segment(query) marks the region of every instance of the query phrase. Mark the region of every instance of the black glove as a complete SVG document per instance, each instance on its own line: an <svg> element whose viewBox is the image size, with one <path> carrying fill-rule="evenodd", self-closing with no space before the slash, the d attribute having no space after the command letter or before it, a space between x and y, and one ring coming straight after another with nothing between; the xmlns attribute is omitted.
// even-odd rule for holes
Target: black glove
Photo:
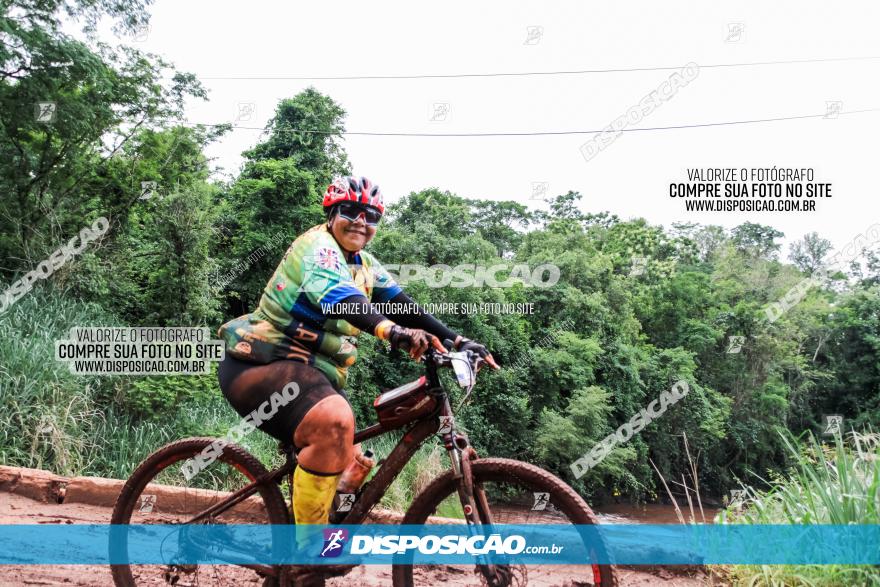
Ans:
<svg viewBox="0 0 880 587"><path fill-rule="evenodd" d="M462 337L456 346L456 350L463 352L468 351L475 353L484 360L486 364L490 365L494 369L500 369L500 367L495 361L491 354L485 346L475 341Z"/></svg>
<svg viewBox="0 0 880 587"><path fill-rule="evenodd" d="M484 359L491 354L485 346L473 340L462 337L459 341L455 349L462 352L466 351L470 351L475 353Z"/></svg>
<svg viewBox="0 0 880 587"><path fill-rule="evenodd" d="M391 329L389 340L391 344L391 348L395 350L399 348L408 352L413 359L419 360L429 347L433 346L436 350L443 350L438 338L423 330L407 328L395 324Z"/></svg>

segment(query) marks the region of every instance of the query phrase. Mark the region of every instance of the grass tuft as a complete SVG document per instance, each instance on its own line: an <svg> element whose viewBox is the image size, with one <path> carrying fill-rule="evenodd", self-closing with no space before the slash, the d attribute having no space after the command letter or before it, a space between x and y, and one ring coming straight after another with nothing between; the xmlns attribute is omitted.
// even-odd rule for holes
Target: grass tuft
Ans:
<svg viewBox="0 0 880 587"><path fill-rule="evenodd" d="M760 524L828 524L839 525L880 523L880 434L852 432L844 439L837 435L831 444L823 444L810 434L802 445L786 433L783 440L795 464L785 476L767 482L771 488L763 491L746 487L742 507L722 511L715 519L719 523ZM812 585L821 586L880 585L880 568L869 566L845 565L732 566L731 571L736 578L749 585Z"/></svg>

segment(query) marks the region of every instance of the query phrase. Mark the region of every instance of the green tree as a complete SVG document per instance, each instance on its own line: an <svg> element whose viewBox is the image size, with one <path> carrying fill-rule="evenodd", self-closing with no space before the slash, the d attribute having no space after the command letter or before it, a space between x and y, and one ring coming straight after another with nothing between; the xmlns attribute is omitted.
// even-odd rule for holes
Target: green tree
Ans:
<svg viewBox="0 0 880 587"><path fill-rule="evenodd" d="M164 131L142 130L135 134L103 168L87 177L86 189L102 194L107 202L118 202L107 215L113 218L111 237L80 254L76 271L62 274L56 280L71 287L71 293L109 305L130 323L150 325L173 324L206 324L218 319L216 283L211 277L216 265L214 249L222 236L213 228L217 221L219 188L209 182L209 163L203 154L204 147L223 133L225 129L177 127ZM150 188L142 189L145 181Z"/></svg>
<svg viewBox="0 0 880 587"><path fill-rule="evenodd" d="M347 157L340 143L344 127L345 111L330 98L309 87L292 98L282 100L277 106L275 114L266 127L268 138L243 154L250 163L269 160L289 160L298 170L311 172L319 184L328 184L334 175L350 173ZM251 170L246 168L243 175L248 176Z"/></svg>
<svg viewBox="0 0 880 587"><path fill-rule="evenodd" d="M96 190L97 178L106 173L114 157L141 130L181 116L186 96L205 97L204 91L191 75L181 73L159 58L143 54L129 47L87 46L61 32L60 14L82 20L86 29L93 28L99 17L110 16L120 30L131 30L147 21L144 1L124 4L100 0L77 2L47 1L5 2L0 26L6 41L0 45L0 189L6 194L0 202L0 254L8 263L0 271L9 279L18 271L27 270L97 217L126 213L119 193Z"/></svg>
<svg viewBox="0 0 880 587"><path fill-rule="evenodd" d="M510 201L475 200L470 202L475 224L483 238L497 246L499 256L507 257L514 254L522 240L522 232L532 220L532 215L524 205Z"/></svg>
<svg viewBox="0 0 880 587"><path fill-rule="evenodd" d="M223 241L218 276L231 276L225 284L226 313L236 315L251 311L257 303L265 285L290 242L306 230L322 221L321 196L334 175L349 173L347 159L338 142L344 129L344 111L329 98L310 88L292 98L281 101L267 127L268 138L244 153L246 162L240 175L231 186L225 198L220 226L221 232L235 237Z"/></svg>
<svg viewBox="0 0 880 587"><path fill-rule="evenodd" d="M832 248L831 242L829 240L822 238L815 232L807 233L800 241L797 241L791 245L789 258L799 269L811 275L823 265L824 259L827 254Z"/></svg>
<svg viewBox="0 0 880 587"><path fill-rule="evenodd" d="M832 315L830 339L820 352L820 361L833 374L824 384L818 398L815 414L817 422L821 422L820 414L841 413L847 418L846 428L870 426L874 431L880 428L880 287L872 285L845 295Z"/></svg>
<svg viewBox="0 0 880 587"><path fill-rule="evenodd" d="M731 241L738 250L756 257L767 258L773 258L779 250L781 245L774 241L778 238L782 238L785 234L771 227L749 222L747 222L734 228L731 232Z"/></svg>

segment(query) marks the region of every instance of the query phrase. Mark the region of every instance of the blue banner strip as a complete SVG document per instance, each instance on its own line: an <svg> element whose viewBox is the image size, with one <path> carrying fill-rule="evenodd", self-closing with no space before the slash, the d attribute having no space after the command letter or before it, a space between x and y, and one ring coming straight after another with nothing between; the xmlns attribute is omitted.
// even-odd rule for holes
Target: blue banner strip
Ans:
<svg viewBox="0 0 880 587"><path fill-rule="evenodd" d="M507 525L482 526L448 525L275 526L261 525L0 525L0 564L461 564L585 564L670 565L737 564L880 564L880 526L874 525Z"/></svg>

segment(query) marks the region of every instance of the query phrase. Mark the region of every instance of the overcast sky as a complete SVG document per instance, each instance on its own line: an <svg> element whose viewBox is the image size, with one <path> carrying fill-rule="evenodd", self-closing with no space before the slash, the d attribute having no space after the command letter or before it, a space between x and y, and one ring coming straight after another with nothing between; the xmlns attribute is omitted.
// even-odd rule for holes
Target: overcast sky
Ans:
<svg viewBox="0 0 880 587"><path fill-rule="evenodd" d="M151 8L152 22L144 40L126 42L170 59L178 68L195 73L209 90L210 102L193 102L186 113L188 121L263 128L280 99L292 96L311 84L347 110L346 130L360 132L473 133L593 130L605 127L669 77L671 70L545 76L383 80L256 80L215 78L486 73L678 67L692 61L702 66L697 77L633 127L662 127L824 114L827 101L841 101L843 115L749 124L626 133L588 162L579 150L591 135L500 137L397 137L347 136L344 143L356 174L368 176L382 187L388 202L417 189L435 186L466 197L516 200L540 206L532 197L534 184L546 182L549 194L581 191L586 212L610 211L624 218L640 216L660 225L682 220L733 226L747 220L776 226L790 241L814 229L840 247L880 217L877 189L879 112L845 114L855 110L880 108L880 60L839 61L709 69L711 64L880 56L879 3L777 2L441 2L304 2L159 0ZM682 201L668 197L668 183L685 178L687 167L773 167L814 167L817 181L833 183L832 198L818 202L816 212L686 213ZM208 152L230 173L238 172L242 152L259 140L259 130L235 129ZM255 104L255 113L242 117L239 104Z"/></svg>

